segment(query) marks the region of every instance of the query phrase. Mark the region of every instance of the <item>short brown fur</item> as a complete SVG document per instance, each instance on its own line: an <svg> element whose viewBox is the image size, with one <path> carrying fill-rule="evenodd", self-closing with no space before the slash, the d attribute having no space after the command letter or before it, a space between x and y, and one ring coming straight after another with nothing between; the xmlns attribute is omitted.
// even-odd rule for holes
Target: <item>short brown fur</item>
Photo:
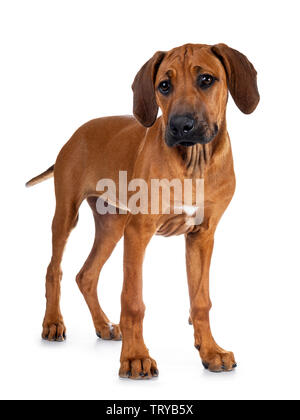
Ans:
<svg viewBox="0 0 300 420"><path fill-rule="evenodd" d="M215 372L232 370L236 365L233 353L225 351L216 344L210 329L209 316L211 305L209 293L209 270L216 228L235 191L235 179L230 141L226 125L226 107L229 90L238 107L245 113L251 113L259 102L255 69L245 56L223 44L212 46L196 44L188 44L167 52L157 52L138 72L133 84L135 118L130 116L109 117L93 120L79 128L59 153L55 166L29 182L28 187L47 178L54 172L56 203L56 209L52 225L53 239L53 251L46 278L46 292L47 304L43 327L43 338L52 341L61 341L65 339L66 330L60 308L61 261L68 237L77 220L80 205L86 198L93 211L96 229L95 240L91 253L77 276L76 280L90 310L98 337L105 339L123 340L119 376L135 379L148 378L159 375L156 363L150 356L143 338L143 321L145 308L142 295L142 266L146 247L154 234L169 236L176 234L185 234L187 271L190 299L190 322L194 327L195 344L205 367ZM150 183L152 178L178 179L205 177L205 211L203 223L199 226L186 226L179 215L111 214L99 215L96 210L96 201L99 193L96 189L97 182L103 178L112 178L117 184L120 170L128 172L128 179L141 178ZM98 301L97 290L98 279L101 269L118 242L124 235L124 284L121 301L121 312L120 325L112 324L102 310ZM187 110L206 117L207 131L216 122L220 130L208 144L197 144L191 147L169 147L165 141L166 127L171 113ZM217 85L208 93L200 91L194 82L198 69L214 75L218 80ZM174 90L168 97L161 95L157 88L167 73L171 77ZM158 107L162 109L162 116L157 118Z"/></svg>

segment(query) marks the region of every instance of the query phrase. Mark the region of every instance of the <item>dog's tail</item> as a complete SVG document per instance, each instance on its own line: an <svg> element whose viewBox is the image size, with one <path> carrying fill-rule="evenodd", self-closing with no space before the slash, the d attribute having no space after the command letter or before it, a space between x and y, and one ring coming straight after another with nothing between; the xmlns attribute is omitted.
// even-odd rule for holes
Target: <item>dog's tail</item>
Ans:
<svg viewBox="0 0 300 420"><path fill-rule="evenodd" d="M51 178L53 175L54 169L54 165L51 166L51 167L46 170L46 171L35 177L30 180L26 183L26 187L30 187L35 185L46 180L47 179Z"/></svg>

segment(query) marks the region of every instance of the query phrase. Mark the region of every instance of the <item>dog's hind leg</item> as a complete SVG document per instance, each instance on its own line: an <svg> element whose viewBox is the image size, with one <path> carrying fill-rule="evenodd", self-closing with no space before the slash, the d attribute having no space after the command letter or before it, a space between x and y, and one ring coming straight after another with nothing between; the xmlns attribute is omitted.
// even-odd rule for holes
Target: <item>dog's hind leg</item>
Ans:
<svg viewBox="0 0 300 420"><path fill-rule="evenodd" d="M66 330L60 308L60 285L62 276L61 263L63 253L68 237L72 229L76 225L78 214L78 209L80 204L66 195L61 194L57 191L57 202L56 209L52 225L52 256L51 261L48 267L46 278L46 295L47 303L45 316L43 324L43 329L42 338L51 341L63 341L66 337Z"/></svg>
<svg viewBox="0 0 300 420"><path fill-rule="evenodd" d="M113 251L116 245L123 235L124 227L126 219L126 215L115 215L113 214L99 215L96 209L96 198L92 197L87 200L93 211L95 222L95 238L93 247L88 258L76 278L76 281L83 295L91 313L97 336L103 339L121 340L121 334L119 325L112 324L101 308L98 298L97 288L100 272L103 266Z"/></svg>

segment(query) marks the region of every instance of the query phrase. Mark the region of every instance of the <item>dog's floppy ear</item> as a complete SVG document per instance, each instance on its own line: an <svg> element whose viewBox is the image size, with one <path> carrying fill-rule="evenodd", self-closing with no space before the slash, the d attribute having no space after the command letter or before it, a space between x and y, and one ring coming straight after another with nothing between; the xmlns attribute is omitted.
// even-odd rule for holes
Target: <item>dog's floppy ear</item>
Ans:
<svg viewBox="0 0 300 420"><path fill-rule="evenodd" d="M132 89L134 94L133 103L133 113L137 120L144 126L149 127L153 125L156 119L158 111L158 106L156 102L154 85L157 72L160 65L165 55L165 52L157 51L151 59L146 62L137 74L132 85Z"/></svg>
<svg viewBox="0 0 300 420"><path fill-rule="evenodd" d="M227 76L227 81L229 90L236 104L241 111L246 114L249 114L253 112L257 106L260 98L257 85L257 73L254 67L244 54L242 54L238 51L231 48L224 44L218 44L213 46L212 47L212 52L217 56L224 66Z"/></svg>

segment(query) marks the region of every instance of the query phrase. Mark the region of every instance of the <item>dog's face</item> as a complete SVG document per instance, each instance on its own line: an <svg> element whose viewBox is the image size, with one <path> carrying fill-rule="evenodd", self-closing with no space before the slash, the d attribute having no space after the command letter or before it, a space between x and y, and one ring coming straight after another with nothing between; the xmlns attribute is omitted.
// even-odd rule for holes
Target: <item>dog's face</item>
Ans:
<svg viewBox="0 0 300 420"><path fill-rule="evenodd" d="M188 46L174 49L166 55L158 70L155 82L156 101L161 109L165 127L165 141L170 146L182 145L191 146L197 143L205 144L211 141L217 133L222 120L227 99L227 87L225 71L221 63L208 48Z"/></svg>
<svg viewBox="0 0 300 420"><path fill-rule="evenodd" d="M223 44L213 46L188 44L167 52L157 52L142 68L137 75L133 83L134 99L134 114L140 123L148 127L154 124L160 106L165 129L165 140L168 146L192 146L197 143L205 144L213 140L224 120L229 89L238 107L245 113L250 113L256 108L259 98L256 81L256 71L252 65L245 56Z"/></svg>

